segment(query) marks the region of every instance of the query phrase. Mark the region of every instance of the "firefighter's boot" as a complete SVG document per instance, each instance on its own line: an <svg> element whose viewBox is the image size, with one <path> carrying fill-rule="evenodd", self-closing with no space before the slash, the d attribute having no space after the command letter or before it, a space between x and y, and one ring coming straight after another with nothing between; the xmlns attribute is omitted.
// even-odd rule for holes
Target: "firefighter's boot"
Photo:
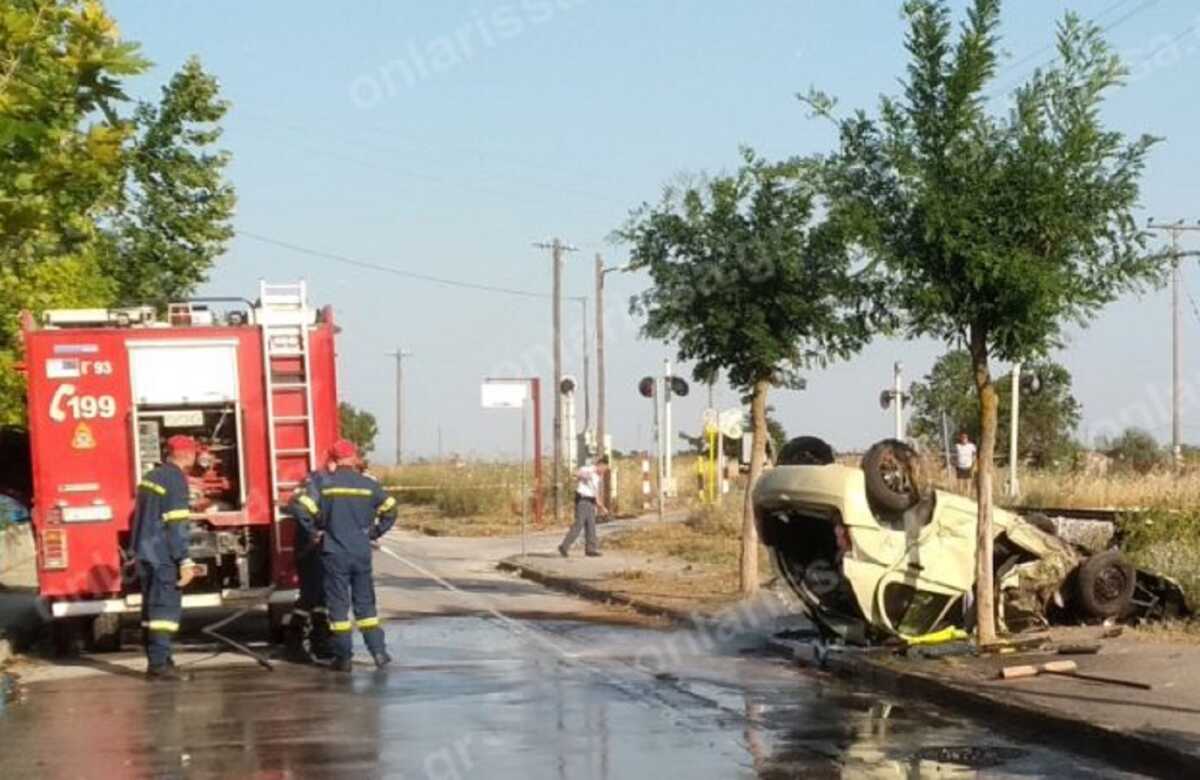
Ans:
<svg viewBox="0 0 1200 780"><path fill-rule="evenodd" d="M190 680L190 675L180 671L173 662L169 662L161 665L147 667L146 675L147 679L153 681L181 682Z"/></svg>
<svg viewBox="0 0 1200 780"><path fill-rule="evenodd" d="M313 619L309 639L309 651L317 660L331 660L334 656L334 652L327 614L314 611Z"/></svg>
<svg viewBox="0 0 1200 780"><path fill-rule="evenodd" d="M392 659L386 651L383 651L372 655L377 669L382 669L391 663Z"/></svg>

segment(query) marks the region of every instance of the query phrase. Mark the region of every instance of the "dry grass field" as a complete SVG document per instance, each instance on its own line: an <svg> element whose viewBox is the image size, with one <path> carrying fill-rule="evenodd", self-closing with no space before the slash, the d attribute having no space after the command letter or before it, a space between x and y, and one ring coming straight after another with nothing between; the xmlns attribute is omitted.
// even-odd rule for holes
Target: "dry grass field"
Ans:
<svg viewBox="0 0 1200 780"><path fill-rule="evenodd" d="M517 464L483 461L459 463L417 463L396 467L375 467L370 472L396 495L401 504L399 526L435 535L492 536L519 532L522 518L522 483L527 503L527 521L533 525L532 503L534 492L532 464L526 464L524 471ZM641 459L624 457L615 463L617 496L615 509L620 516L643 514L645 501L642 491ZM681 497L671 503L674 508L690 505L696 493L694 457L680 456L674 461ZM543 465L546 482L543 488L543 499L547 521L540 528L555 527L552 517L552 490L549 482L551 469L548 459ZM570 520L573 485L564 479L563 491L564 523Z"/></svg>

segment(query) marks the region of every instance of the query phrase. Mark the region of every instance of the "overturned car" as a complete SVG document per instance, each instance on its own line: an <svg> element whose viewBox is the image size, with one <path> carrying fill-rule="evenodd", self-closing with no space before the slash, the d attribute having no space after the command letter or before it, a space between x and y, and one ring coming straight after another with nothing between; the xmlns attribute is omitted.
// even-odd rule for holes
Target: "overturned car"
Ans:
<svg viewBox="0 0 1200 780"><path fill-rule="evenodd" d="M879 641L895 636L910 638L971 622L975 566L977 505L972 499L925 486L920 457L905 443L889 439L872 446L858 468L836 463L831 446L814 437L799 437L781 449L778 465L762 475L751 496L760 538L771 551L777 571L803 604L806 612L822 630L852 642ZM995 582L1000 628L1013 632L1057 622L1176 616L1187 612L1182 590L1168 578L1137 569L1115 549L1091 550L1060 537L1048 517L1025 518L1001 509L993 510Z"/></svg>

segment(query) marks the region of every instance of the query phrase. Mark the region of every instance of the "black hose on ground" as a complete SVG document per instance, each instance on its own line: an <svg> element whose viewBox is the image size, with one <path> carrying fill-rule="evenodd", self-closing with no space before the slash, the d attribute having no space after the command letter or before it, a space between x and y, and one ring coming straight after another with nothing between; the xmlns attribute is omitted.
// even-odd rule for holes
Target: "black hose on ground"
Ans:
<svg viewBox="0 0 1200 780"><path fill-rule="evenodd" d="M261 604L257 602L247 605L233 614L225 617L218 621L203 627L201 632L233 648L238 652L248 656L269 671L275 670L273 664L263 655L254 651L249 647L229 637L219 633L219 630L236 621L261 605L269 605L270 598L276 588L272 586L265 595Z"/></svg>

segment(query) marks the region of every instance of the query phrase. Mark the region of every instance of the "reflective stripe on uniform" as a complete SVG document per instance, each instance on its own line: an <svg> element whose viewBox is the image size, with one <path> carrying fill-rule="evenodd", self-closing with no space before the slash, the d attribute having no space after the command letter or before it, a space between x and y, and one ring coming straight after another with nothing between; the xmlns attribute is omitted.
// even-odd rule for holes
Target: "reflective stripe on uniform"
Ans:
<svg viewBox="0 0 1200 780"><path fill-rule="evenodd" d="M311 615L308 610L297 608L293 608L290 614L300 616L307 618Z"/></svg>
<svg viewBox="0 0 1200 780"><path fill-rule="evenodd" d="M391 510L396 506L397 502L395 498L390 495L379 507L377 510L377 514L382 514Z"/></svg>
<svg viewBox="0 0 1200 780"><path fill-rule="evenodd" d="M312 609L312 613L315 614L328 615L328 608L323 606L317 606Z"/></svg>
<svg viewBox="0 0 1200 780"><path fill-rule="evenodd" d="M142 480L138 486L139 490L142 490L153 493L160 496L164 496L168 493L166 488L150 480Z"/></svg>
<svg viewBox="0 0 1200 780"><path fill-rule="evenodd" d="M348 633L353 629L353 625L352 621L346 620L344 621L331 621L329 626L331 631L335 633Z"/></svg>
<svg viewBox="0 0 1200 780"><path fill-rule="evenodd" d="M311 513L315 514L319 512L319 508L316 502L314 501L307 495L303 495L298 496L297 501L302 507Z"/></svg>
<svg viewBox="0 0 1200 780"><path fill-rule="evenodd" d="M368 498L373 495L373 491L369 489L361 488L329 487L321 490L321 496L344 497L361 497Z"/></svg>
<svg viewBox="0 0 1200 780"><path fill-rule="evenodd" d="M190 516L190 510L186 509L179 509L163 513L162 518L164 522L177 522L183 520L187 520Z"/></svg>
<svg viewBox="0 0 1200 780"><path fill-rule="evenodd" d="M369 617L367 618L359 619L357 622L357 628L362 631L378 628L380 624L379 617Z"/></svg>
<svg viewBox="0 0 1200 780"><path fill-rule="evenodd" d="M176 633L179 629L179 625L176 621L160 620L150 620L144 624L149 631L165 633Z"/></svg>

